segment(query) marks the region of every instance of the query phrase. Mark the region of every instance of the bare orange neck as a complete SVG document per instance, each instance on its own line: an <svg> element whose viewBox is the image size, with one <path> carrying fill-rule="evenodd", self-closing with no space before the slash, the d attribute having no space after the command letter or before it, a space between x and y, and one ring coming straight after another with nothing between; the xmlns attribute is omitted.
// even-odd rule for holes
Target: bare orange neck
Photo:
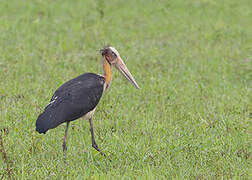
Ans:
<svg viewBox="0 0 252 180"><path fill-rule="evenodd" d="M112 79L112 74L111 65L106 61L108 60L102 59L103 68L104 72L104 76L106 85L106 89L109 87Z"/></svg>

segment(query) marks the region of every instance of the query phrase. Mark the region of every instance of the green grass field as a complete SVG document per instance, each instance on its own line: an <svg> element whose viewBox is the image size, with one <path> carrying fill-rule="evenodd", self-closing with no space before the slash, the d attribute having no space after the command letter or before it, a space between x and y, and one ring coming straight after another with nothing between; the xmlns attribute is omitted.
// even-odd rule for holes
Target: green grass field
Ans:
<svg viewBox="0 0 252 180"><path fill-rule="evenodd" d="M29 0L14 0L10 1L0 0L0 130L12 179L119 179L231 179L250 179L252 175L251 160L252 74L252 0L186 0L175 0L105 1ZM49 101L54 91L64 82L85 72L102 73L99 49L108 44L117 48L129 69L141 88L137 90L130 84L114 68L111 88L102 98L97 108L94 118L94 125L97 143L109 157L105 158L92 148L88 121L80 119L71 123L68 139L68 156L65 163L62 151L62 139L65 129L65 124L51 130L45 135L38 134L35 130L35 121ZM8 179L5 160L2 156L4 147L0 147L0 178Z"/></svg>

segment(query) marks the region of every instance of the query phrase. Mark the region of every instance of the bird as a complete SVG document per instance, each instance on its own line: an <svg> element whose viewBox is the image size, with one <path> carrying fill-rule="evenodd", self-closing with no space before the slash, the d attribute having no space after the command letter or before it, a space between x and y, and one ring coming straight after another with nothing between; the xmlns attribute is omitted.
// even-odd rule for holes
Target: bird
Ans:
<svg viewBox="0 0 252 180"><path fill-rule="evenodd" d="M41 132L45 134L48 130L53 129L63 123L66 123L66 127L62 146L64 155L66 158L67 145L66 145L68 133L69 126L71 122L80 118L84 119L89 120L91 136L92 143L92 147L103 155L106 156L100 149L97 144L95 138L93 126L93 119L94 113L99 102L104 92L108 90L111 84L112 80L112 65L134 86L138 89L140 89L137 83L120 56L119 52L115 48L111 46L106 46L100 50L102 66L103 68L103 75L92 73L86 73L82 74L77 77L70 80L61 85L54 93L48 105L44 109L44 110L38 117L36 121L36 131L41 134Z"/></svg>

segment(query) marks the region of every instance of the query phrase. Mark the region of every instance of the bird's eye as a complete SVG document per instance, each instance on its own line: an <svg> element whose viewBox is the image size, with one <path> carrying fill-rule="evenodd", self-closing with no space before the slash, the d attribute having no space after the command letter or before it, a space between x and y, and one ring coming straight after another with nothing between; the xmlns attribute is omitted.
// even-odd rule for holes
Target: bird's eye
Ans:
<svg viewBox="0 0 252 180"><path fill-rule="evenodd" d="M114 56L116 59L117 55L112 51L113 58Z"/></svg>

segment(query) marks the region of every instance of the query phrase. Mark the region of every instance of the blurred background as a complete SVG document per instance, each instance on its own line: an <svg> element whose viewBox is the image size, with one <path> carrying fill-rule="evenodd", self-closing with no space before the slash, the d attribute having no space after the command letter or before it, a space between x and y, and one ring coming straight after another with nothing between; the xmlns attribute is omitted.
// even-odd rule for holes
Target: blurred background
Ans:
<svg viewBox="0 0 252 180"><path fill-rule="evenodd" d="M251 130L252 106L251 101L252 53L252 1L248 0L237 1L233 0L161 0L155 1L149 0L129 1L99 0L90 1L84 0L14 0L10 1L0 0L0 128L1 132L0 157L0 177L27 179L41 178L45 179L58 178L69 179L144 178L157 179L176 178L180 179L237 178L248 179L251 174ZM141 88L137 90L124 79L117 71L113 71L113 80L110 90L102 97L94 117L94 127L98 145L109 157L104 158L92 148L88 121L78 120L71 124L68 140L68 156L65 163L61 145L65 124L49 131L45 136L35 132L35 120L49 101L54 91L64 82L86 72L102 73L99 50L108 44L114 46L118 51Z"/></svg>

